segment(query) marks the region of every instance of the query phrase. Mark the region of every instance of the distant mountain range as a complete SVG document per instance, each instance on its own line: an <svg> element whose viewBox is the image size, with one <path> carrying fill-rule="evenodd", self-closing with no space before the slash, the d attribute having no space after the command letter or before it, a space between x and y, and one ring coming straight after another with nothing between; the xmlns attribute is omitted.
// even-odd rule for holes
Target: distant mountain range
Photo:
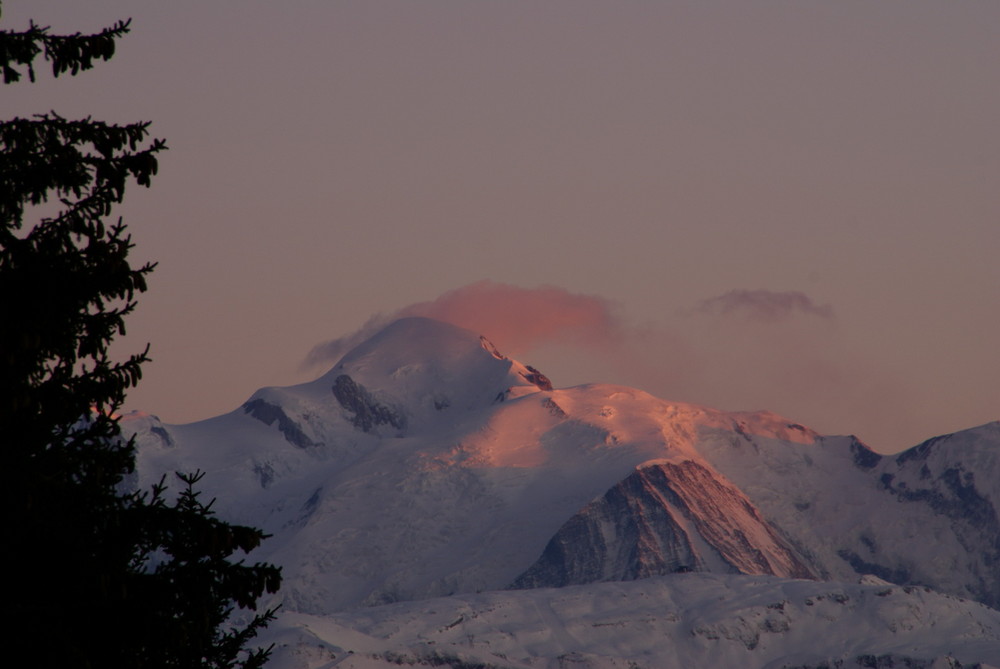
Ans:
<svg viewBox="0 0 1000 669"><path fill-rule="evenodd" d="M1000 564L1000 422L933 439L893 457L878 455L853 437L826 437L771 412L735 413L661 400L634 388L597 384L556 390L541 371L503 356L485 337L438 321L409 317L395 322L347 354L319 380L293 387L261 389L230 414L188 425L166 425L147 413L126 416L123 428L140 436L136 485L146 486L171 470L208 472L202 487L226 520L259 526L274 536L253 556L283 565L282 619L267 633L279 643L275 667L383 667L392 666L642 668L705 666L1000 666L1000 611Z"/></svg>

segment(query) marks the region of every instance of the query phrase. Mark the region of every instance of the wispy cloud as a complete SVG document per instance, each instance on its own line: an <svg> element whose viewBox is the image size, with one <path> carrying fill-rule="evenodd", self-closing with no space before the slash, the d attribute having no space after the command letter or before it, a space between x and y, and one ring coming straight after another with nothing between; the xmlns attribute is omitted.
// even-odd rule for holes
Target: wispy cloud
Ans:
<svg viewBox="0 0 1000 669"><path fill-rule="evenodd" d="M831 306L818 304L809 296L799 291L782 291L735 289L721 295L703 300L691 311L697 314L709 314L727 316L737 316L762 322L772 323L785 321L797 315L813 316L830 320L835 317Z"/></svg>
<svg viewBox="0 0 1000 669"><path fill-rule="evenodd" d="M539 346L556 342L595 347L612 345L623 337L623 329L610 301L597 296L572 293L564 289L550 286L527 288L484 280L445 293L433 300L410 305L390 314L383 314L372 318L358 331L350 335L319 344L310 351L304 364L308 366L333 361L392 321L402 317L421 316L444 321L488 336L503 352L517 355Z"/></svg>

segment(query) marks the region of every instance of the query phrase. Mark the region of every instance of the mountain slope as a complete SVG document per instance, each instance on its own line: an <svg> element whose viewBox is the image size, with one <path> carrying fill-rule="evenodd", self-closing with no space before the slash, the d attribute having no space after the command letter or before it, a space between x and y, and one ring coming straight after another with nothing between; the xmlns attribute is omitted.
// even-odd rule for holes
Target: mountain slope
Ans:
<svg viewBox="0 0 1000 669"><path fill-rule="evenodd" d="M507 587L531 566L566 521L644 467L664 481L655 491L661 500L667 491L684 499L672 523L648 524L639 561L664 567L635 571L636 576L672 570L671 543L660 538L679 531L690 546L687 568L806 576L810 571L730 481L716 471L694 448L703 426L732 426L729 415L696 406L665 402L635 389L600 384L554 391L541 372L504 357L478 335L431 319L400 319L352 351L324 376L303 386L261 389L233 413L191 425L164 426L150 416L132 416L126 426L140 434L139 470L146 485L165 470L207 470L206 492L219 497L219 510L235 520L260 526L273 535L260 555L284 566L286 607L318 614L352 606ZM770 414L753 414L746 427L777 438L812 439L810 432ZM622 567L610 563L599 567L600 579L621 577ZM601 560L629 550L627 531ZM731 516L722 509L737 510L731 528L722 526Z"/></svg>
<svg viewBox="0 0 1000 669"><path fill-rule="evenodd" d="M824 437L809 445L793 445L756 435L744 440L711 428L705 430L698 448L712 464L736 483L775 526L804 552L824 577L847 579L856 573L870 573L895 582L928 585L940 590L1000 606L1000 530L1000 423L994 423L933 439L892 457L877 455L852 437Z"/></svg>
<svg viewBox="0 0 1000 669"><path fill-rule="evenodd" d="M513 582L513 588L556 587L602 581L631 580L676 572L707 571L813 578L811 571L755 510L751 503L737 488L697 462L688 459L680 463L646 464L569 519L549 542L539 560Z"/></svg>

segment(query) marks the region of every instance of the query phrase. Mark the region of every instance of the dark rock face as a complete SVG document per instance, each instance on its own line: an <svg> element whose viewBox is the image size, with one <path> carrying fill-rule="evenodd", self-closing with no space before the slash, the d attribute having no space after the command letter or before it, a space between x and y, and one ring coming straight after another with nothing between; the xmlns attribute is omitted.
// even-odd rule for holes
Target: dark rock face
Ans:
<svg viewBox="0 0 1000 669"><path fill-rule="evenodd" d="M660 465L656 467L660 484L676 491L688 519L693 522L697 531L736 572L748 574L766 574L799 578L816 578L812 572L790 547L764 519L746 496L737 487L696 462L686 461L680 464Z"/></svg>
<svg viewBox="0 0 1000 669"><path fill-rule="evenodd" d="M244 412L269 426L277 422L277 427L287 441L300 448L308 448L318 445L305 434L297 423L288 416L280 406L269 403L262 399L247 401L243 406Z"/></svg>
<svg viewBox="0 0 1000 669"><path fill-rule="evenodd" d="M301 508L299 516L293 523L300 526L305 525L319 507L322 498L323 488L319 486L313 493Z"/></svg>
<svg viewBox="0 0 1000 669"><path fill-rule="evenodd" d="M895 457L896 464L901 466L909 461L918 460L925 460L936 446L949 440L954 435L942 435L925 441L918 445L904 451Z"/></svg>
<svg viewBox="0 0 1000 669"><path fill-rule="evenodd" d="M164 446L171 447L175 445L173 440L168 431L164 427L157 425L150 426L150 432L155 435L160 439Z"/></svg>
<svg viewBox="0 0 1000 669"><path fill-rule="evenodd" d="M637 472L611 489L601 498L589 504L566 522L549 542L538 561L511 584L512 589L563 586L613 580L630 580L679 571L701 570L703 565L691 545L686 534L675 519L672 511L659 497L658 492Z"/></svg>
<svg viewBox="0 0 1000 669"><path fill-rule="evenodd" d="M884 488L901 501L924 503L937 513L944 515L956 522L964 522L984 528L998 529L997 513L992 503L978 492L976 487L974 474L958 466L948 468L930 482L927 488L919 488L908 485L904 482L895 482L893 475L883 475L881 481ZM927 469L921 471L922 482L932 477Z"/></svg>
<svg viewBox="0 0 1000 669"><path fill-rule="evenodd" d="M493 357L499 360L505 360L508 358L500 353L494 344L484 336L480 335L480 343L484 350L488 351Z"/></svg>
<svg viewBox="0 0 1000 669"><path fill-rule="evenodd" d="M824 662L818 664L782 665L788 669L830 669L830 667L857 667L865 669L889 669L894 668L917 669L931 669L935 666L939 666L936 660L926 660L892 653L892 654L873 655L869 654L858 655L851 660L837 660L832 664ZM957 669L962 669L969 665L963 665L956 660L952 659L947 666ZM974 669L983 665L977 664L967 669Z"/></svg>
<svg viewBox="0 0 1000 669"><path fill-rule="evenodd" d="M528 374L521 373L526 380L535 385L541 390L546 391L551 391L553 388L551 381L547 377L534 367L527 365Z"/></svg>
<svg viewBox="0 0 1000 669"><path fill-rule="evenodd" d="M994 607L1000 604L1000 518L994 504L977 489L974 473L966 470L959 464L950 465L942 471L934 472L923 462L929 449L933 447L933 442L927 442L915 456L905 457L897 475L885 474L880 479L881 487L900 502L925 506L931 514L944 516L949 519L951 531L966 554L970 556L967 566L973 576L964 594ZM922 578L909 578L907 573L907 578L889 579L899 583L927 582L928 573ZM869 573L879 573L866 563ZM899 570L899 566L893 565L889 569Z"/></svg>
<svg viewBox="0 0 1000 669"><path fill-rule="evenodd" d="M336 378L332 390L333 394L342 407L353 414L351 421L354 426L367 433L372 432L378 425L389 425L400 431L406 428L406 417L397 409L377 401L370 392L347 375L341 375Z"/></svg>
<svg viewBox="0 0 1000 669"><path fill-rule="evenodd" d="M253 469L262 488L267 488L272 484L275 479L275 472L272 463L256 463Z"/></svg>
<svg viewBox="0 0 1000 669"><path fill-rule="evenodd" d="M859 574L865 575L870 574L876 576L892 583L907 584L912 582L913 578L909 571L904 568L900 567L891 568L874 562L867 561L855 552L845 549L841 549L837 551L838 556L845 560ZM874 549L870 552L876 552Z"/></svg>
<svg viewBox="0 0 1000 669"><path fill-rule="evenodd" d="M687 461L679 464L659 464L639 469L573 516L549 542L539 560L513 582L511 588L557 587L601 581L630 580L675 572L708 570L711 564L723 563L730 572L812 578L813 574L771 527L766 524L746 497L736 488L697 462ZM712 551L715 555L704 555L702 551Z"/></svg>
<svg viewBox="0 0 1000 669"><path fill-rule="evenodd" d="M550 414L556 417L561 418L566 418L567 414L563 410L557 403L550 398L546 398L543 402L543 406L547 408Z"/></svg>
<svg viewBox="0 0 1000 669"><path fill-rule="evenodd" d="M856 439L852 438L850 449L854 463L859 468L865 470L870 470L879 464L882 460L882 456L868 448L866 445Z"/></svg>

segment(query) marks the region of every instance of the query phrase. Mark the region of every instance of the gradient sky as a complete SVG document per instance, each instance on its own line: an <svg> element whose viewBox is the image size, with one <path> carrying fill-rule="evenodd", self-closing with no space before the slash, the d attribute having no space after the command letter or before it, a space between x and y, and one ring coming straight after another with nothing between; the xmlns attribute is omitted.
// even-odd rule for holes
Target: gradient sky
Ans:
<svg viewBox="0 0 1000 669"><path fill-rule="evenodd" d="M543 370L558 387L593 381L632 384L667 399L735 410L769 409L828 434L854 433L878 451L894 452L936 435L1000 419L1000 1L622 1L399 1L309 2L6 0L0 28L24 29L30 17L58 32L91 31L132 16L133 28L113 60L79 76L3 87L1 117L48 111L120 122L148 120L169 145L151 189L132 188L120 210L134 237L136 259L160 262L120 349L123 355L151 342L153 361L127 403L176 424L234 410L258 387L307 381L323 373L352 334L399 314L435 315L483 331L504 351Z"/></svg>

